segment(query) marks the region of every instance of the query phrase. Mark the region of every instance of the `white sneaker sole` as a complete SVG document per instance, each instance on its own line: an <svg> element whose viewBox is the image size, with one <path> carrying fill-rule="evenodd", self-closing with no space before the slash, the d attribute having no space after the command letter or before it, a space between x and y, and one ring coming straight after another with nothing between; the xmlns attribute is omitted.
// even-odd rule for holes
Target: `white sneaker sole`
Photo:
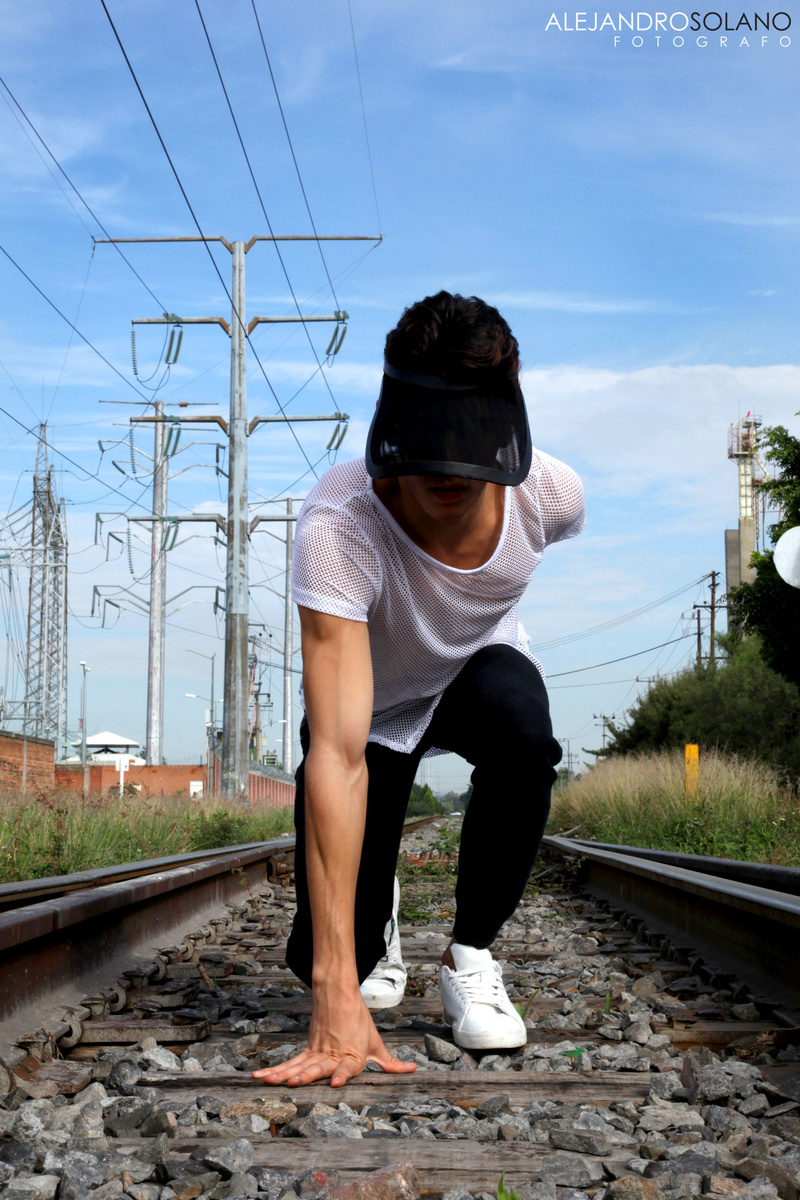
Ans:
<svg viewBox="0 0 800 1200"><path fill-rule="evenodd" d="M453 1020L445 1014L445 1022L452 1028L454 1043L463 1049L487 1050L516 1049L527 1044L527 1030L523 1033L515 1032L504 1035L493 1034L489 1031L483 1032L466 1033L456 1030L453 1026Z"/></svg>
<svg viewBox="0 0 800 1200"><path fill-rule="evenodd" d="M379 993L375 992L371 992L367 994L362 990L361 994L367 1008L372 1011L377 1011L395 1007L399 1005L403 999L405 994L405 986L401 989L394 989L390 992Z"/></svg>

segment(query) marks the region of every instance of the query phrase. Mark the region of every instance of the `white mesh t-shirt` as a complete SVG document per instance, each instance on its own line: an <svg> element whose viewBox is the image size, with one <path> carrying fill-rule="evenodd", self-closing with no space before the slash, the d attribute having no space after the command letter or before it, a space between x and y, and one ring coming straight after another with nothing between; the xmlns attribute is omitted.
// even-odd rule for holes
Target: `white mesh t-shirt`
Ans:
<svg viewBox="0 0 800 1200"><path fill-rule="evenodd" d="M478 568L465 570L446 565L428 555L409 538L375 494L363 458L336 465L325 473L303 503L297 522L292 581L294 602L307 608L368 624L374 677L374 708L369 740L402 752L413 751L423 735L444 690L477 651L490 644L510 644L527 655L528 639L517 618L517 604L549 543L577 535L584 526L584 499L581 481L572 469L551 456L534 450L530 472L521 486L505 488L503 528L492 558Z"/></svg>

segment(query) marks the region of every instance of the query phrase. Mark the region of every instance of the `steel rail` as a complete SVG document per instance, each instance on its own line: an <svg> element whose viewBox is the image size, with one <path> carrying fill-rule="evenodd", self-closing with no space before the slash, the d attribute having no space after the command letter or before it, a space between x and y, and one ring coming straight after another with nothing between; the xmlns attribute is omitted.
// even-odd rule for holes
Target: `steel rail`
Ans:
<svg viewBox="0 0 800 1200"><path fill-rule="evenodd" d="M205 854L201 860L177 865L165 859L166 869L153 870L153 859L139 875L87 888L0 914L0 1021L5 1021L16 1012L61 992L91 988L111 970L124 965L125 956L149 953L185 930L189 922L215 913L226 903L240 901L249 888L265 884L281 876L281 860L293 860L294 839L277 839Z"/></svg>
<svg viewBox="0 0 800 1200"><path fill-rule="evenodd" d="M669 940L674 950L701 953L708 967L718 973L747 978L761 1006L792 1010L787 1015L791 1023L800 1024L800 898L790 893L646 858L637 852L624 854L575 840L553 836L543 838L543 844L559 855L580 861L579 883L592 895L643 920L650 931Z"/></svg>
<svg viewBox="0 0 800 1200"><path fill-rule="evenodd" d="M604 843L578 838L573 838L578 845L651 860L745 883L754 884L774 890L800 896L800 869L771 864L696 855L686 853L625 845Z"/></svg>
<svg viewBox="0 0 800 1200"><path fill-rule="evenodd" d="M274 846L274 841L251 843L190 852L160 858L141 860L99 868L85 870L67 875L29 879L0 885L0 913L12 908L17 908L46 898L54 898L74 892L98 887L210 859L226 854L252 849L259 846ZM294 837L282 839L281 843L285 848L294 850Z"/></svg>

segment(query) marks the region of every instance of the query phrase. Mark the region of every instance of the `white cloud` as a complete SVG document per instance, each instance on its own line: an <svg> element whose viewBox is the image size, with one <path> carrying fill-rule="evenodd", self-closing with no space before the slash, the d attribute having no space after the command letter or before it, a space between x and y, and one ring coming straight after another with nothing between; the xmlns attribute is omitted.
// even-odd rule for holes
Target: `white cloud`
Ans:
<svg viewBox="0 0 800 1200"><path fill-rule="evenodd" d="M488 293L492 301L497 307L518 308L532 310L546 310L585 314L666 313L687 312L685 308L663 301L642 298L624 299L584 296L578 294L532 291Z"/></svg>
<svg viewBox="0 0 800 1200"><path fill-rule="evenodd" d="M704 214L704 219L709 221L748 227L780 228L800 225L800 216L736 213L726 213L720 212Z"/></svg>
<svg viewBox="0 0 800 1200"><path fill-rule="evenodd" d="M737 518L736 473L726 455L727 426L749 411L763 415L765 423L793 426L800 393L800 365L789 364L745 368L712 364L699 366L657 366L629 372L566 366L524 371L523 381L535 443L570 462L583 464L590 491L596 494L598 502L637 498L641 504L664 510L673 505L681 519L692 509L698 522L719 523Z"/></svg>

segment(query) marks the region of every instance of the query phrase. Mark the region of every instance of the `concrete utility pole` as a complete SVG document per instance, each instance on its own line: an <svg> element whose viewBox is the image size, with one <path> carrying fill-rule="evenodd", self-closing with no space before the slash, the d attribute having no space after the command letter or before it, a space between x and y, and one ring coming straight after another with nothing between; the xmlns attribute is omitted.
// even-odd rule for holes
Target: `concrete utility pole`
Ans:
<svg viewBox="0 0 800 1200"><path fill-rule="evenodd" d="M248 617L249 603L248 580L247 404L246 378L245 247L242 241L232 243L233 274L232 285L230 407L228 427L229 443L229 478L226 569L226 607L223 709L222 790L225 796L245 802L249 799L248 711Z"/></svg>
<svg viewBox="0 0 800 1200"><path fill-rule="evenodd" d="M603 714L593 714L594 720L602 722L602 747L604 751L606 747L606 734L608 718Z"/></svg>
<svg viewBox="0 0 800 1200"><path fill-rule="evenodd" d="M219 325L231 338L231 377L229 422L217 415L176 418L176 424L216 423L229 438L229 481L227 521L209 514L170 517L165 513L150 518L155 526L167 523L211 521L223 526L227 541L226 574L226 617L223 722L222 793L227 798L249 801L248 706L248 538L261 521L295 519L258 516L248 522L247 465L247 438L260 424L328 420L338 422L330 445L340 446L349 417L342 413L320 416L255 416L248 424L246 388L246 340L258 324L335 322L338 329L346 325L348 314L338 310L331 316L255 316L245 323L245 256L254 245L261 242L381 241L381 236L254 236L247 242L231 242L220 236L202 236L98 239L98 243L220 243L232 254L233 266L231 322L220 316L180 318L165 312L161 317L134 319L133 325ZM338 353L344 335L342 331L330 341L329 354ZM132 423L164 422L163 416L132 418ZM290 731L288 761L293 755Z"/></svg>
<svg viewBox="0 0 800 1200"><path fill-rule="evenodd" d="M149 766L160 765L163 761L165 641L166 574L166 554L164 548L166 529L163 519L167 512L168 464L165 453L166 427L163 418L163 401L155 401L152 510L153 516L151 539L152 554L150 582L147 709L146 736L146 761Z"/></svg>
<svg viewBox="0 0 800 1200"><path fill-rule="evenodd" d="M293 646L293 610L291 590L291 582L293 551L293 543L292 498L287 498L287 505L285 579L284 667L283 710L283 747L282 768L284 772L291 774L293 770L293 727L292 704L293 687L292 674Z"/></svg>

